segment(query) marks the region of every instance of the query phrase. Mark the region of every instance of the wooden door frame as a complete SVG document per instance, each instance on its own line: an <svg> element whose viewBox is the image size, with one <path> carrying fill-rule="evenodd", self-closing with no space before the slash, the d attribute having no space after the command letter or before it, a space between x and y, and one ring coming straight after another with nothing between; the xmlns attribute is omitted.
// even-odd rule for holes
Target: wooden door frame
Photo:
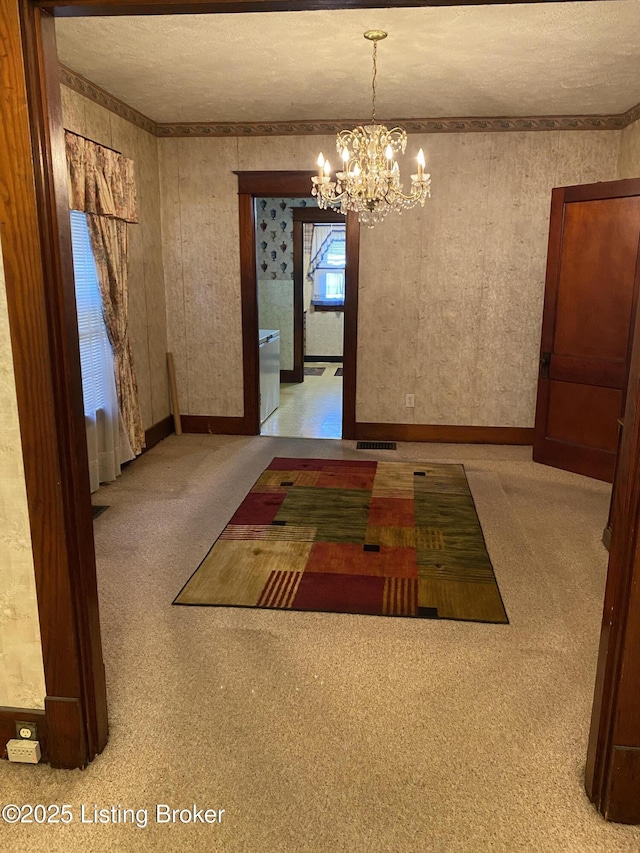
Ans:
<svg viewBox="0 0 640 853"><path fill-rule="evenodd" d="M71 321L70 237L65 229L63 127L52 15L92 15L293 10L303 5L295 0L236 0L232 2L123 2L115 0L0 0L0 77L7 82L0 98L0 231L41 633L47 695L43 721L48 729L48 758L55 767L82 767L104 748L107 738L107 715L83 419L80 407L80 373L76 323ZM630 374L620 472L622 486L616 505L586 779L588 796L608 819L639 822L640 702L633 688L640 673L640 400L640 328L637 324ZM379 2L324 1L321 8L378 7ZM0 730L6 734L11 711L16 709L0 709ZM475 5L470 3L425 2L421 5ZM406 3L386 0L386 6L402 6ZM354 227L346 235L354 241Z"/></svg>
<svg viewBox="0 0 640 853"><path fill-rule="evenodd" d="M334 210L324 210L317 207L310 208L294 208L293 213L293 236L294 252L293 271L294 293L294 366L292 382L300 382L304 381L304 237L303 227L305 223L330 223L345 224L345 216ZM343 339L343 357L345 343Z"/></svg>
<svg viewBox="0 0 640 853"><path fill-rule="evenodd" d="M244 422L247 434L260 434L259 381L257 273L255 198L283 198L310 198L312 171L238 171L239 218L243 354ZM360 222L352 212L346 216L346 251L343 362L342 439L355 439L357 352L359 250ZM297 346L302 347L301 327Z"/></svg>
<svg viewBox="0 0 640 853"><path fill-rule="evenodd" d="M626 823L640 823L640 705L637 686L640 669L640 311L636 311L632 332L633 342L624 416L624 427L617 468L609 559L585 777L587 795L606 819ZM636 290L640 281L640 265L636 271Z"/></svg>

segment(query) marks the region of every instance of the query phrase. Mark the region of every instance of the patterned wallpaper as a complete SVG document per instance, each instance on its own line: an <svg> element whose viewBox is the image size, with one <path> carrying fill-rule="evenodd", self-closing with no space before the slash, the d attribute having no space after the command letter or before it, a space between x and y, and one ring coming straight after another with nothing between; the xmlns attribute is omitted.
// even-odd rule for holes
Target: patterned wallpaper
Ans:
<svg viewBox="0 0 640 853"><path fill-rule="evenodd" d="M256 238L257 252L258 280L293 280L293 208L317 207L316 199L294 198L262 198L256 200L257 224Z"/></svg>
<svg viewBox="0 0 640 853"><path fill-rule="evenodd" d="M640 120L629 126L622 131L620 138L620 142L618 154L618 167L617 178L621 179L636 178L640 176Z"/></svg>
<svg viewBox="0 0 640 853"><path fill-rule="evenodd" d="M256 203L256 236L259 324L260 329L280 329L280 364L282 370L292 370L294 365L293 280L293 208L317 207L315 200L310 198L257 198Z"/></svg>
<svg viewBox="0 0 640 853"><path fill-rule="evenodd" d="M3 264L0 247L0 568L0 706L24 708L43 708L45 692L44 676L30 529L26 496L21 440L19 428L13 362L9 334Z"/></svg>

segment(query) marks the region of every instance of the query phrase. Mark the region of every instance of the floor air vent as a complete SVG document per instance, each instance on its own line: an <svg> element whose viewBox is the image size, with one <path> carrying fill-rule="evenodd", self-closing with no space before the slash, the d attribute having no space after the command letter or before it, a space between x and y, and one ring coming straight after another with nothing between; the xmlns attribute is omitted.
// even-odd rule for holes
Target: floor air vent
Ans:
<svg viewBox="0 0 640 853"><path fill-rule="evenodd" d="M358 441L356 449L371 450L397 450L396 442L374 441Z"/></svg>

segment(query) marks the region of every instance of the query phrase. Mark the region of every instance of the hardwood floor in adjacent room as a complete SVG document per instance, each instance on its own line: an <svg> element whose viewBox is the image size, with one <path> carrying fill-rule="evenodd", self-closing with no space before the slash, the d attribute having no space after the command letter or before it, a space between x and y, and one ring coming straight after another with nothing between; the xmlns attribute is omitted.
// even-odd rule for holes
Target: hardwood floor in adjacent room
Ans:
<svg viewBox="0 0 640 853"><path fill-rule="evenodd" d="M261 435L290 437L339 439L342 435L342 401L343 381L342 376L335 376L336 371L342 367L342 363L316 363L305 365L312 369L324 368L322 375L305 375L304 383L280 384L280 406L261 426Z"/></svg>

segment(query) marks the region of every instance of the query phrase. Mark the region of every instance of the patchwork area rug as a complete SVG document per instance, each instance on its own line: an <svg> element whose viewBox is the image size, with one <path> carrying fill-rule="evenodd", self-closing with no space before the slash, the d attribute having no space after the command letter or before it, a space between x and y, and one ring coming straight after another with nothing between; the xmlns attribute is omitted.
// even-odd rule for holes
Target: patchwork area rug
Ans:
<svg viewBox="0 0 640 853"><path fill-rule="evenodd" d="M323 367L310 367L304 366L304 376L322 376L327 368Z"/></svg>
<svg viewBox="0 0 640 853"><path fill-rule="evenodd" d="M339 368L335 371L334 376L338 377L338 376L342 377L343 375L343 367Z"/></svg>
<svg viewBox="0 0 640 853"><path fill-rule="evenodd" d="M274 458L267 470L263 472L197 570L174 600L174 604L253 607L508 623L463 465L289 458Z"/></svg>

